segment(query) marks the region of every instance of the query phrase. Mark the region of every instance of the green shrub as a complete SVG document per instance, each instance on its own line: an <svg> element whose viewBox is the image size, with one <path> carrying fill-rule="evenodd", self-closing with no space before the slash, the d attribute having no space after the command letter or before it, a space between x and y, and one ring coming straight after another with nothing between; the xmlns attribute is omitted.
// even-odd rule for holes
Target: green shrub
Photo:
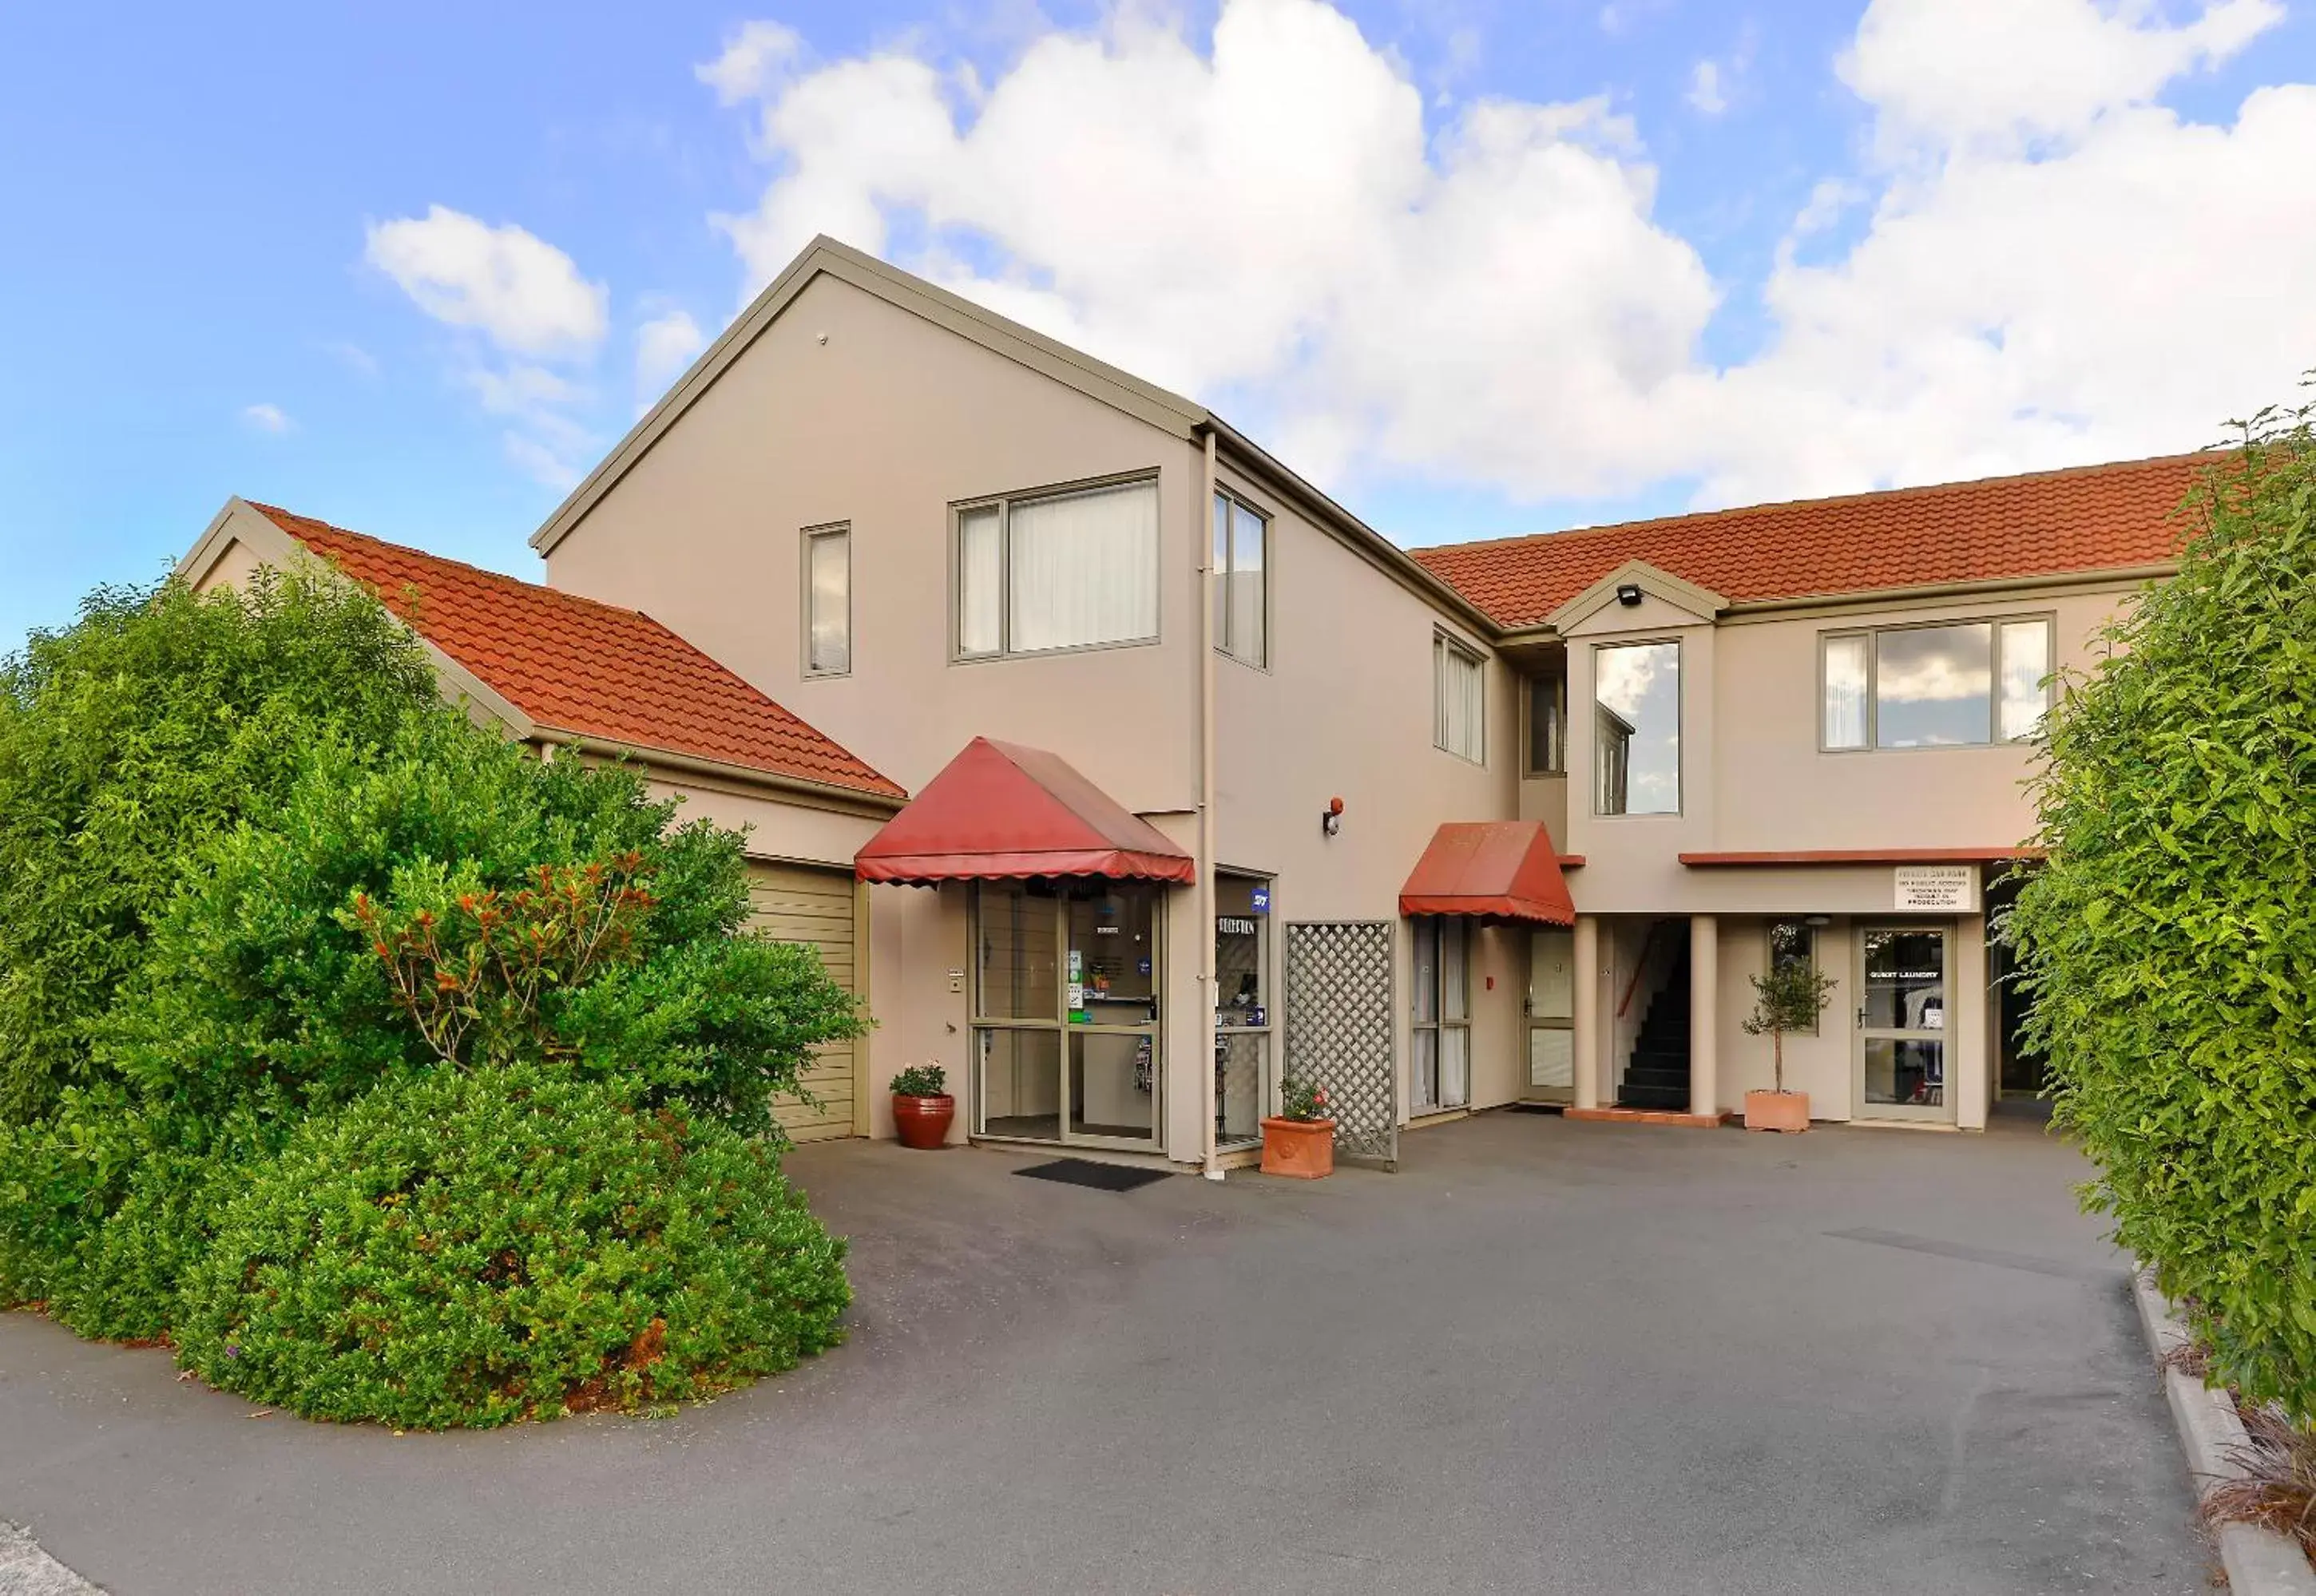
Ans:
<svg viewBox="0 0 2316 1596"><path fill-rule="evenodd" d="M186 878L197 852L243 816L267 817L290 790L315 740L334 736L359 748L382 742L412 708L435 706L432 669L415 642L370 597L325 576L262 574L245 590L197 596L181 585L97 590L70 629L33 634L22 653L0 662L0 1125L30 1123L52 1111L65 1086L98 1079L91 1043L120 982L139 963L149 927Z"/></svg>
<svg viewBox="0 0 2316 1596"><path fill-rule="evenodd" d="M213 1240L187 1279L177 1334L180 1361L215 1384L312 1417L437 1428L698 1398L785 1368L836 1343L848 1295L842 1252L778 1173L775 1148L673 1103L651 1107L623 1085L530 1063L414 1071L304 1123L222 1210Z"/></svg>
<svg viewBox="0 0 2316 1596"><path fill-rule="evenodd" d="M2048 865L2027 879L2004 931L2019 948L2033 1004L2029 1042L2049 1052L2058 1122L2076 1133L2100 1168L2086 1202L2113 1217L2118 1241L2151 1264L2213 1349L2213 1370L2257 1400L2280 1399L2304 1421L2316 1416L2316 458L2304 414L2256 426L2247 450L2217 462L2185 507L2190 536L2177 579L2147 590L2107 634L2108 656L2094 674L2071 677L2047 725L2047 760L2036 794Z"/></svg>

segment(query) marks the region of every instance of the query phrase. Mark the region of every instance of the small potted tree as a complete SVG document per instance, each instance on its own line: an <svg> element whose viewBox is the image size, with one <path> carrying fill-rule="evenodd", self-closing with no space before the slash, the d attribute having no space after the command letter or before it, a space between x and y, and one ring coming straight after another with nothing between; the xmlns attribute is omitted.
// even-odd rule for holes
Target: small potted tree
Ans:
<svg viewBox="0 0 2316 1596"><path fill-rule="evenodd" d="M899 1139L907 1148L934 1150L944 1146L955 1113L955 1099L945 1091L945 1071L938 1065L911 1065L894 1076L890 1084L895 1121Z"/></svg>
<svg viewBox="0 0 2316 1596"><path fill-rule="evenodd" d="M1796 1133L1808 1130L1810 1122L1809 1101L1806 1093L1787 1091L1783 1085L1782 1041L1786 1033L1813 1030L1836 983L1833 978L1819 975L1813 964L1805 960L1774 962L1767 974L1750 977L1757 996L1754 1009L1741 1024L1747 1034L1769 1034L1773 1045L1774 1090L1749 1090L1745 1095L1744 1121L1747 1130Z"/></svg>
<svg viewBox="0 0 2316 1596"><path fill-rule="evenodd" d="M1326 1115L1331 1101L1325 1086L1291 1077L1281 1084L1281 1114L1262 1119L1263 1148L1260 1167L1263 1173L1294 1178L1318 1179L1332 1174L1334 1121Z"/></svg>

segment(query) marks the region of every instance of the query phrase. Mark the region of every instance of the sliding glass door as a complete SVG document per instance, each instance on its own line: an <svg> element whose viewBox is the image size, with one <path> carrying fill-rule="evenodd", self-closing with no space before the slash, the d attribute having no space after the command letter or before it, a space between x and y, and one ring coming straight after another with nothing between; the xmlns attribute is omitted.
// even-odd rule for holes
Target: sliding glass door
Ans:
<svg viewBox="0 0 2316 1596"><path fill-rule="evenodd" d="M972 1108L975 1134L986 1138L1146 1148L1159 1140L1159 1051L1163 904L1159 889L1145 882L981 882L975 891Z"/></svg>

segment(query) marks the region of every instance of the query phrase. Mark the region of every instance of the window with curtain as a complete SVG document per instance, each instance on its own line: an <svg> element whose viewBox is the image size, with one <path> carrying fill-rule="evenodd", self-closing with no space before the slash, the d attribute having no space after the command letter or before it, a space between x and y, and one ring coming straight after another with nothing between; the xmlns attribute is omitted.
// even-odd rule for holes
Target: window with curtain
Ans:
<svg viewBox="0 0 2316 1596"><path fill-rule="evenodd" d="M1155 640L1158 630L1158 492L1154 478L1079 492L1014 499L963 509L957 517L956 652L959 658L980 658Z"/></svg>
<svg viewBox="0 0 2316 1596"><path fill-rule="evenodd" d="M830 675L848 673L851 664L849 529L842 527L810 529L804 534L806 668L808 674Z"/></svg>
<svg viewBox="0 0 2316 1596"><path fill-rule="evenodd" d="M1410 1113L1420 1114L1468 1106L1469 1099L1470 1033L1468 922L1457 917L1413 916L1413 1002L1412 1016L1412 1055L1410 1082Z"/></svg>
<svg viewBox="0 0 2316 1596"><path fill-rule="evenodd" d="M2038 735L2049 704L2053 654L2052 620L2047 616L1869 629L1822 635L1822 746L1831 751L1978 745L2030 740Z"/></svg>
<svg viewBox="0 0 2316 1596"><path fill-rule="evenodd" d="M1484 763L1483 667L1480 655L1446 634L1435 633L1435 746L1474 763Z"/></svg>
<svg viewBox="0 0 2316 1596"><path fill-rule="evenodd" d="M1528 729L1526 773L1532 776L1560 775L1565 771L1564 738L1566 692L1564 661L1528 675L1526 692Z"/></svg>
<svg viewBox="0 0 2316 1596"><path fill-rule="evenodd" d="M1221 652L1252 666L1267 665L1267 519L1227 492L1216 492L1214 508L1215 629L1216 645Z"/></svg>

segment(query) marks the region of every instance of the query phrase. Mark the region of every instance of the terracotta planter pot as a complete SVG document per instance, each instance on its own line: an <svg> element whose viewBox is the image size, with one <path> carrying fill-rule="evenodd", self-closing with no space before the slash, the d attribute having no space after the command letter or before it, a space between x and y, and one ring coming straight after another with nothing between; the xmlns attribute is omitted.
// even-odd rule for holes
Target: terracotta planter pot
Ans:
<svg viewBox="0 0 2316 1596"><path fill-rule="evenodd" d="M1744 1103L1744 1125L1750 1130L1802 1133L1810 1129L1809 1100L1805 1092L1755 1090L1746 1092Z"/></svg>
<svg viewBox="0 0 2316 1596"><path fill-rule="evenodd" d="M955 1114L955 1100L952 1095L918 1096L893 1094L893 1109L898 1138L904 1147L922 1149L937 1149L944 1146Z"/></svg>
<svg viewBox="0 0 2316 1596"><path fill-rule="evenodd" d="M1305 1122L1266 1117L1260 1122L1263 1133L1262 1173L1302 1179L1323 1178L1332 1173L1334 1122L1328 1120Z"/></svg>

